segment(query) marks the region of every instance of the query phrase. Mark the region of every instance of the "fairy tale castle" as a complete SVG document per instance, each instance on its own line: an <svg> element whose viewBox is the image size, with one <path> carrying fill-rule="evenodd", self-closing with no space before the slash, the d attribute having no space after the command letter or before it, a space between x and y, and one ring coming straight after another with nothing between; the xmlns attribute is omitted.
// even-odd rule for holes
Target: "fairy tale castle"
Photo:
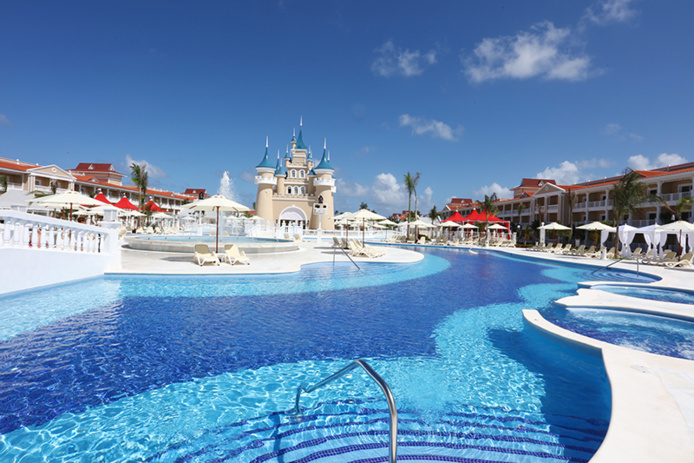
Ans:
<svg viewBox="0 0 694 463"><path fill-rule="evenodd" d="M268 155L268 144L266 139L265 154L260 164L256 166L257 175L254 180L258 187L255 207L257 216L281 225L295 223L309 229L318 229L329 230L334 230L334 215L333 196L336 191L333 166L331 166L325 143L321 160L315 166L311 151L307 148L303 140L301 124L298 136L294 135L291 140L291 146L282 160L278 151L276 165L271 162Z"/></svg>

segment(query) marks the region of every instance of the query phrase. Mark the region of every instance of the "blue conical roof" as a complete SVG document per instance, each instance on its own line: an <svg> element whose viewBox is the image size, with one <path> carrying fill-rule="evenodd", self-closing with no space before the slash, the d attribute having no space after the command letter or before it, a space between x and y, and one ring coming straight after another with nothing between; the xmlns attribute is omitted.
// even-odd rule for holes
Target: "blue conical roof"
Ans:
<svg viewBox="0 0 694 463"><path fill-rule="evenodd" d="M267 168L274 169L275 166L269 160L268 151L268 147L266 146L264 157L260 164L257 165L256 168Z"/></svg>
<svg viewBox="0 0 694 463"><path fill-rule="evenodd" d="M305 150L307 149L303 140L302 130L300 129L298 137L296 143L296 149L300 149Z"/></svg>
<svg viewBox="0 0 694 463"><path fill-rule="evenodd" d="M278 157L274 175L277 176L283 176L284 174L284 169L279 157L279 151L278 153Z"/></svg>
<svg viewBox="0 0 694 463"><path fill-rule="evenodd" d="M319 170L321 169L326 170L330 170L334 171L334 168L330 165L326 149L324 147L323 155L320 162L317 166L314 167L314 169Z"/></svg>

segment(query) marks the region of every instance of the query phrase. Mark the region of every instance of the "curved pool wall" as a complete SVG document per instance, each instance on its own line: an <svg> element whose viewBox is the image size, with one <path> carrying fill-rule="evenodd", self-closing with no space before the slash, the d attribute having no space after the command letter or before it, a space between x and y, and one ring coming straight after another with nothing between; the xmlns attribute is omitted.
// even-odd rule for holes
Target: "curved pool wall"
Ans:
<svg viewBox="0 0 694 463"><path fill-rule="evenodd" d="M138 235L129 235L125 237L129 248L146 251L180 253L193 253L196 244L207 244L213 248L216 242L216 236L186 235L167 235L163 236L151 235L144 236ZM254 238L242 236L219 236L219 243L220 251L223 250L225 244L235 244L247 254L252 254L286 252L297 251L300 247L292 241L264 238Z"/></svg>
<svg viewBox="0 0 694 463"><path fill-rule="evenodd" d="M111 277L1 300L0 311L11 311L20 328L0 342L0 461L63 461L298 461L335 461L335 454L353 461L374 461L386 455L387 410L379 389L361 375L333 383L323 393L305 395L300 418L282 413L293 406L297 384L313 384L355 358L365 357L393 389L400 413L399 456L424 462L429 457L454 461L588 461L607 432L611 397L601 360L555 344L525 327L520 310L547 307L555 300L576 291L576 282L587 279L588 270L547 263L538 264L484 253L477 255L420 249L426 255L421 264L365 264L360 272L350 265L311 265L294 274L203 278L167 277ZM43 316L41 307L56 310L53 317L33 324L32 319Z"/></svg>
<svg viewBox="0 0 694 463"><path fill-rule="evenodd" d="M598 283L600 284L580 285L591 289L600 290L619 295L644 299L694 305L694 291L689 291L682 289L665 288L656 286L628 285L608 284Z"/></svg>

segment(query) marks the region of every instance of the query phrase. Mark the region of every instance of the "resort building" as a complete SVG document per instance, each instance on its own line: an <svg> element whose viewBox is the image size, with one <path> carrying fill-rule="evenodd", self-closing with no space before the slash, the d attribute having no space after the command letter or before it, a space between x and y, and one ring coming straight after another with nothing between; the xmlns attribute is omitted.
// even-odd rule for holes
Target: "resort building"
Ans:
<svg viewBox="0 0 694 463"><path fill-rule="evenodd" d="M254 180L257 185L257 197L255 205L256 215L273 223L284 225L295 224L308 229L334 230L334 215L333 196L336 191L335 180L333 176L334 170L330 163L330 157L325 144L320 162L314 165L314 160L310 149L305 146L301 126L298 137L294 135L291 140L291 149L287 150L282 160L278 151L276 164L269 159L267 139L264 157L256 167L257 175Z"/></svg>
<svg viewBox="0 0 694 463"><path fill-rule="evenodd" d="M522 179L520 185L512 189L514 198L499 200L496 204L499 210L497 216L522 227L528 226L535 221L548 223L556 221L566 225L572 224L576 226L595 221L613 221L613 208L614 188L623 176L616 176L572 185L558 185L553 179ZM620 221L636 227L666 223L673 220L673 212L681 198L691 197L694 180L694 162L650 170L637 170L639 181L647 184L648 192L659 196L665 201L643 203L634 213ZM441 216L450 216L455 209L463 215L470 213L479 203L466 203L463 207L455 197L441 212ZM692 222L692 213L690 209L681 211L681 219Z"/></svg>
<svg viewBox="0 0 694 463"><path fill-rule="evenodd" d="M138 204L140 191L135 185L122 185L122 179L127 176L116 171L113 164L103 163L79 163L76 168L66 170L54 165L42 166L17 160L0 158L0 174L7 177L7 191L16 190L31 193L36 192L50 194L53 190L57 193L73 190L93 196L100 192L112 203L118 202L124 196L134 204ZM198 194L181 194L153 188L148 188L146 201L153 201L162 209L172 212L180 212L182 206L188 202L198 199Z"/></svg>

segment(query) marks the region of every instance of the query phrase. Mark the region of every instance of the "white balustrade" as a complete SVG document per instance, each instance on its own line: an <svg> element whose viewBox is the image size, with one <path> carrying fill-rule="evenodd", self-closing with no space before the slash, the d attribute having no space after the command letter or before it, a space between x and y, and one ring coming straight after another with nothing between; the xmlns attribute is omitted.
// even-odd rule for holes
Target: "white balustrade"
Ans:
<svg viewBox="0 0 694 463"><path fill-rule="evenodd" d="M1 210L0 215L1 228L0 237L0 248L7 247L88 253L103 253L108 249L105 245L108 239L115 239L117 244L117 230L105 229L100 227L41 216L18 211Z"/></svg>

